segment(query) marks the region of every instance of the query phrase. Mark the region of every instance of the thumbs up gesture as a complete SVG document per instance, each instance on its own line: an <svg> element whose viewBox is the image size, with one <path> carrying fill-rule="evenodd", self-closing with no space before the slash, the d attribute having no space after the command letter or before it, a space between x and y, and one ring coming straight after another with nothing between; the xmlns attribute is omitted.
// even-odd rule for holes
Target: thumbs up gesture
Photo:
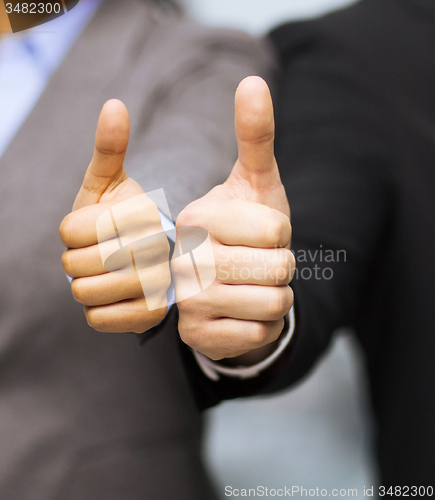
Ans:
<svg viewBox="0 0 435 500"><path fill-rule="evenodd" d="M273 350L275 342L283 330L285 317L293 304L293 294L289 285L295 266L294 258L290 250L291 231L289 206L274 155L274 121L272 100L266 83L258 77L249 77L241 82L235 96L235 125L239 154L229 178L202 198L190 204L182 211L177 220L178 232L185 226L197 226L207 229L212 243L216 270L216 279L213 284L197 295L179 302L179 330L182 340L191 347L214 360L238 357L237 362L249 364L262 360ZM177 283L186 275L181 258L172 261L172 268L177 298Z"/></svg>
<svg viewBox="0 0 435 500"><path fill-rule="evenodd" d="M129 140L129 118L127 110L120 101L112 100L105 104L100 115L96 133L94 154L74 203L72 212L65 217L60 226L60 235L63 243L68 249L62 256L63 269L73 280L71 286L74 299L83 304L88 323L98 331L142 333L152 327L164 318L167 304L166 293L171 281L169 266L169 244L163 231L157 206L145 194L141 187L125 173L123 164ZM109 270L103 256L112 257ZM144 282L150 292L145 299L143 287ZM138 241L148 242L143 246L137 245Z"/></svg>

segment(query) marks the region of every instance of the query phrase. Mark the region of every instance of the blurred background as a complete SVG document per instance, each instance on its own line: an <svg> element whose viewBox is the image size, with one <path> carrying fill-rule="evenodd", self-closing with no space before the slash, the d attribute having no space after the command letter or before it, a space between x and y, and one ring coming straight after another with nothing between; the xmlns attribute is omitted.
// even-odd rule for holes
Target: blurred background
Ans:
<svg viewBox="0 0 435 500"><path fill-rule="evenodd" d="M216 480L221 498L225 498L225 486L242 489L262 486L274 489L295 486L307 488L344 489L358 489L358 497L363 497L363 489L376 484L376 472L372 460L373 434L371 418L367 402L367 392L362 355L351 332L338 332L328 353L305 382L289 392L272 397L228 402L208 411L208 431L205 453L210 469ZM287 20L313 18L355 2L347 0L200 0L184 0L185 6L191 16L208 25L238 28L257 35L265 34L271 27Z"/></svg>
<svg viewBox="0 0 435 500"><path fill-rule="evenodd" d="M312 18L357 2L354 0L217 0L181 0L187 10L195 18L207 25L238 28L254 34L262 34L266 32L272 27L287 20Z"/></svg>

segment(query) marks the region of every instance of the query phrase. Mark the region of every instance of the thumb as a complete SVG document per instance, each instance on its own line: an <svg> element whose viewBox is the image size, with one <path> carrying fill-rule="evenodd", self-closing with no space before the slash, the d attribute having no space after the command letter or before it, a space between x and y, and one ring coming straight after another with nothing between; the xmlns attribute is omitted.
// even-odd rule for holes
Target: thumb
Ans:
<svg viewBox="0 0 435 500"><path fill-rule="evenodd" d="M93 157L87 170L81 187L74 203L73 211L86 206L98 203L104 193L111 190L127 178L123 166L123 162L126 154L129 138L129 116L125 105L119 100L113 99L106 102L101 111L97 127Z"/></svg>
<svg viewBox="0 0 435 500"><path fill-rule="evenodd" d="M260 191L267 190L281 183L278 169L274 154L274 135L275 131L273 105L269 89L265 81L259 77L248 77L241 82L236 92L235 99L235 128L238 147L238 158L230 177L247 180L253 189Z"/></svg>

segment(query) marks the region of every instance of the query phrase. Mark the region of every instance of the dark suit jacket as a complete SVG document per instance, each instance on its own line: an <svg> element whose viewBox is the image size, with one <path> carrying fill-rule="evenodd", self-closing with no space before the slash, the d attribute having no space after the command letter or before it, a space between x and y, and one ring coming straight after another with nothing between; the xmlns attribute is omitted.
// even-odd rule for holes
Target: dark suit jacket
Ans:
<svg viewBox="0 0 435 500"><path fill-rule="evenodd" d="M292 284L295 293L297 332L284 359L267 374L255 381L245 383L223 380L216 384L196 374L196 390L203 407L217 403L220 399L261 392L271 392L291 385L303 377L326 348L335 329L348 324L353 327L365 351L373 406L377 424L376 442L381 471L381 485L430 485L435 479L435 274L435 47L435 6L431 0L365 0L352 7L318 20L282 26L271 35L281 56L283 71L275 100L277 125L276 154L292 210L293 248L299 261L297 275Z"/></svg>
<svg viewBox="0 0 435 500"><path fill-rule="evenodd" d="M0 279L0 498L11 500L81 500L206 499L215 498L200 460L201 418L196 408L178 355L175 317L168 317L157 336L141 348L135 335L98 334L87 326L81 306L74 302L60 262L62 250L58 232L58 225L70 209L92 154L95 129L100 110L105 100L114 97L124 100L131 114L131 142L125 165L127 172L147 190L164 187L173 214L226 178L236 157L233 118L234 92L240 80L251 73L263 73L270 61L263 46L243 34L200 28L174 14L138 0L107 0L60 66L29 118L1 159L0 204Z"/></svg>

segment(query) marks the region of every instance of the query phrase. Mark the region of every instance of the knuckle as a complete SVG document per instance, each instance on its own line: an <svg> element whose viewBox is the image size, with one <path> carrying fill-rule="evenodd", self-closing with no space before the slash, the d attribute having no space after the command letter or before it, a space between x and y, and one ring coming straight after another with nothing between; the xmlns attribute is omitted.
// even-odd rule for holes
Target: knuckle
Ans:
<svg viewBox="0 0 435 500"><path fill-rule="evenodd" d="M84 305L88 302L88 295L87 288L84 282L84 279L80 278L76 279L74 279L71 284L71 288L72 294L75 300L80 303Z"/></svg>
<svg viewBox="0 0 435 500"><path fill-rule="evenodd" d="M282 228L282 224L277 215L272 209L268 218L267 223L265 239L268 247L274 247L279 246L279 244L281 237Z"/></svg>
<svg viewBox="0 0 435 500"><path fill-rule="evenodd" d="M61 260L63 269L66 274L70 276L72 275L72 268L71 255L70 251L66 250L62 255Z"/></svg>
<svg viewBox="0 0 435 500"><path fill-rule="evenodd" d="M64 217L59 227L59 232L61 240L65 247L70 247L72 228L71 213Z"/></svg>
<svg viewBox="0 0 435 500"><path fill-rule="evenodd" d="M284 249L280 251L279 258L276 263L274 271L275 275L275 282L281 285L285 285L289 284L291 280L292 270L292 262L293 254L288 249Z"/></svg>
<svg viewBox="0 0 435 500"><path fill-rule="evenodd" d="M254 323L251 329L249 337L249 341L253 348L257 348L262 346L267 341L268 335L268 328L266 323L258 321Z"/></svg>
<svg viewBox="0 0 435 500"><path fill-rule="evenodd" d="M289 219L283 214L277 210L273 209L270 209L266 230L265 239L267 246L271 248L276 247L284 247L288 245L290 241L290 234L291 232Z"/></svg>
<svg viewBox="0 0 435 500"><path fill-rule="evenodd" d="M276 320L280 319L286 315L290 309L292 304L292 290L287 286L273 288L271 296L269 300L268 309L268 314L272 320Z"/></svg>
<svg viewBox="0 0 435 500"><path fill-rule="evenodd" d="M89 308L85 308L85 315L88 325L95 330L99 332L104 332L106 331L105 324L103 316L99 313L97 308L91 307Z"/></svg>
<svg viewBox="0 0 435 500"><path fill-rule="evenodd" d="M285 250L284 253L284 261L283 268L285 269L286 273L284 284L288 284L291 280L294 264L294 257L291 251L289 250Z"/></svg>

